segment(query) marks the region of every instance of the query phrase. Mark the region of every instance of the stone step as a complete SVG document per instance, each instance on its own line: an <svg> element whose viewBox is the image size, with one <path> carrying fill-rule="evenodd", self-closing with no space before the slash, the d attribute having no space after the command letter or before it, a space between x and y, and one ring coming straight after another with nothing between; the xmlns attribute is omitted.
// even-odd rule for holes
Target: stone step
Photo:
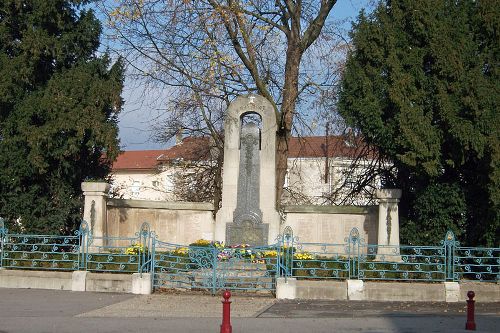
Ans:
<svg viewBox="0 0 500 333"><path fill-rule="evenodd" d="M156 279L158 281L165 287L170 286L177 288L185 287L184 288L194 285L202 286L207 284L213 277L212 275L199 273L200 274L169 274L163 273L161 274L157 274ZM215 278L218 279L223 280L225 285L232 285L244 287L247 286L259 286L268 285L270 289L275 278L268 276L235 276L219 275Z"/></svg>
<svg viewBox="0 0 500 333"><path fill-rule="evenodd" d="M234 259L224 262L217 262L216 268L205 268L186 271L182 271L166 273L156 273L156 280L163 288L186 289L209 289L215 274L215 278L218 283L223 283L224 287L228 288L253 290L266 289L273 290L274 277L270 275L273 272L268 271L265 263L254 263L241 259Z"/></svg>
<svg viewBox="0 0 500 333"><path fill-rule="evenodd" d="M203 279L198 280L198 279L193 280L188 277L172 277L172 280L167 278L165 279L157 280L158 286L162 288L187 289L199 289L197 288L205 289L209 289L210 285L206 283ZM273 289L273 279L269 278L256 280L252 279L230 279L224 279L224 288L247 289Z"/></svg>
<svg viewBox="0 0 500 333"><path fill-rule="evenodd" d="M237 261L229 260L231 261L226 261L218 262L217 265L217 269L226 270L239 270L260 271L267 271L267 267L265 263L254 263L247 261L239 260L235 260Z"/></svg>

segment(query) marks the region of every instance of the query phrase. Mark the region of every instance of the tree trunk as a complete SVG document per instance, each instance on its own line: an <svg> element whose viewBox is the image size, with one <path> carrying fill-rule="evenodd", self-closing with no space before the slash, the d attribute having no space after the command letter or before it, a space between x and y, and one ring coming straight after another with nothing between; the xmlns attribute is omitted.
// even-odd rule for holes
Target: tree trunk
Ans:
<svg viewBox="0 0 500 333"><path fill-rule="evenodd" d="M276 182L276 201L278 210L281 206L281 198L283 191L283 187L287 169L287 162L289 150L289 142L295 110L296 101L298 96L298 85L299 69L302 53L299 45L300 41L299 32L292 29L290 35L286 57L285 76L285 80L283 90L283 102L281 108L281 118L278 123L277 140L276 171L277 169Z"/></svg>

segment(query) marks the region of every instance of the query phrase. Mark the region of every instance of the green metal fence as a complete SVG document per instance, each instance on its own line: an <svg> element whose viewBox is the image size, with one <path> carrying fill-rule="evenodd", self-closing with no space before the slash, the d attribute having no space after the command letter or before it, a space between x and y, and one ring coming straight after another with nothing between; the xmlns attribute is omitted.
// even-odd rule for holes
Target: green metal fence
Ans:
<svg viewBox="0 0 500 333"><path fill-rule="evenodd" d="M500 281L500 248L464 247L459 244L452 232L448 232L440 244L433 246L385 246L366 244L355 227L341 244L301 242L288 226L273 245L254 247L243 244L228 247L218 242L208 241L186 245L169 243L158 240L146 222L133 237L95 237L89 230L87 223L83 221L78 231L71 235L38 235L10 234L0 217L0 267L15 269L48 270L84 270L96 272L152 272L153 287L158 288L171 288L202 289L214 292L220 289L259 291L274 291L276 277L294 277L300 279L347 279L407 281L430 281L434 282L470 280L496 282Z"/></svg>
<svg viewBox="0 0 500 333"><path fill-rule="evenodd" d="M451 231L446 234L440 245L432 246L386 246L367 244L360 237L357 229L353 228L349 236L343 244L315 243L301 242L298 237L290 237L286 244L291 250L287 252L288 258L282 262L288 263L286 269L288 276L293 276L300 279L352 279L375 280L414 281L451 281L470 280L496 282L500 280L500 248L461 247Z"/></svg>
<svg viewBox="0 0 500 333"><path fill-rule="evenodd" d="M124 272L128 273L150 271L148 265L151 261L149 251L152 245L149 225L144 223L134 237L94 237L89 230L87 223L83 221L79 229L71 235L42 235L10 234L0 218L0 267L13 269L50 270L70 271L77 270L84 270L96 272Z"/></svg>
<svg viewBox="0 0 500 333"><path fill-rule="evenodd" d="M152 239L152 234L148 223L143 223L137 233L132 237L94 237L90 232L83 233L82 249L84 254L80 269L94 272L131 273L150 272L149 264L151 263L151 251L153 246Z"/></svg>
<svg viewBox="0 0 500 333"><path fill-rule="evenodd" d="M224 289L252 291L275 291L275 277L278 271L277 258L278 244L258 247L244 244L227 247L218 242L206 241L198 242L187 246L159 241L155 239L153 249L153 285L154 289L169 288L177 288L201 290L208 290L214 295L216 291Z"/></svg>

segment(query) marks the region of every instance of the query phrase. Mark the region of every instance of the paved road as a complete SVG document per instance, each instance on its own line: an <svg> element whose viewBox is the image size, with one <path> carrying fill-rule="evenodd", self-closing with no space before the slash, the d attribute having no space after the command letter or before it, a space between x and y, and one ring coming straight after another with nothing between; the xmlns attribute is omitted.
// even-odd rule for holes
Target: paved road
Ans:
<svg viewBox="0 0 500 333"><path fill-rule="evenodd" d="M111 333L126 332L208 332L219 333L221 320L221 298L197 294L159 294L144 296L121 294L18 289L0 289L0 333L49 333L107 332ZM273 298L261 297L237 297L232 298L232 325L234 333L292 332L371 332L464 332L465 316L463 304L429 303L413 303L383 302L284 301L276 302ZM477 304L476 322L479 332L497 332L500 325L500 303Z"/></svg>

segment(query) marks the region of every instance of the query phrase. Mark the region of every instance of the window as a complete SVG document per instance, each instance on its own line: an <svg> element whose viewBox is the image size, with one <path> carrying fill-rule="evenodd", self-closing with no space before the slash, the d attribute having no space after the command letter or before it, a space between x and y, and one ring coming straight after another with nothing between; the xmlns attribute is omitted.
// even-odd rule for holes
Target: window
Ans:
<svg viewBox="0 0 500 333"><path fill-rule="evenodd" d="M140 181L138 181L134 180L130 188L133 198L134 197L140 196L139 195L141 187L140 185L141 185Z"/></svg>
<svg viewBox="0 0 500 333"><path fill-rule="evenodd" d="M283 187L283 188L287 188L289 187L290 175L289 169L287 169L285 176Z"/></svg>
<svg viewBox="0 0 500 333"><path fill-rule="evenodd" d="M153 180L155 181L152 181L152 186L154 187L158 187L160 184L161 183L157 180Z"/></svg>

